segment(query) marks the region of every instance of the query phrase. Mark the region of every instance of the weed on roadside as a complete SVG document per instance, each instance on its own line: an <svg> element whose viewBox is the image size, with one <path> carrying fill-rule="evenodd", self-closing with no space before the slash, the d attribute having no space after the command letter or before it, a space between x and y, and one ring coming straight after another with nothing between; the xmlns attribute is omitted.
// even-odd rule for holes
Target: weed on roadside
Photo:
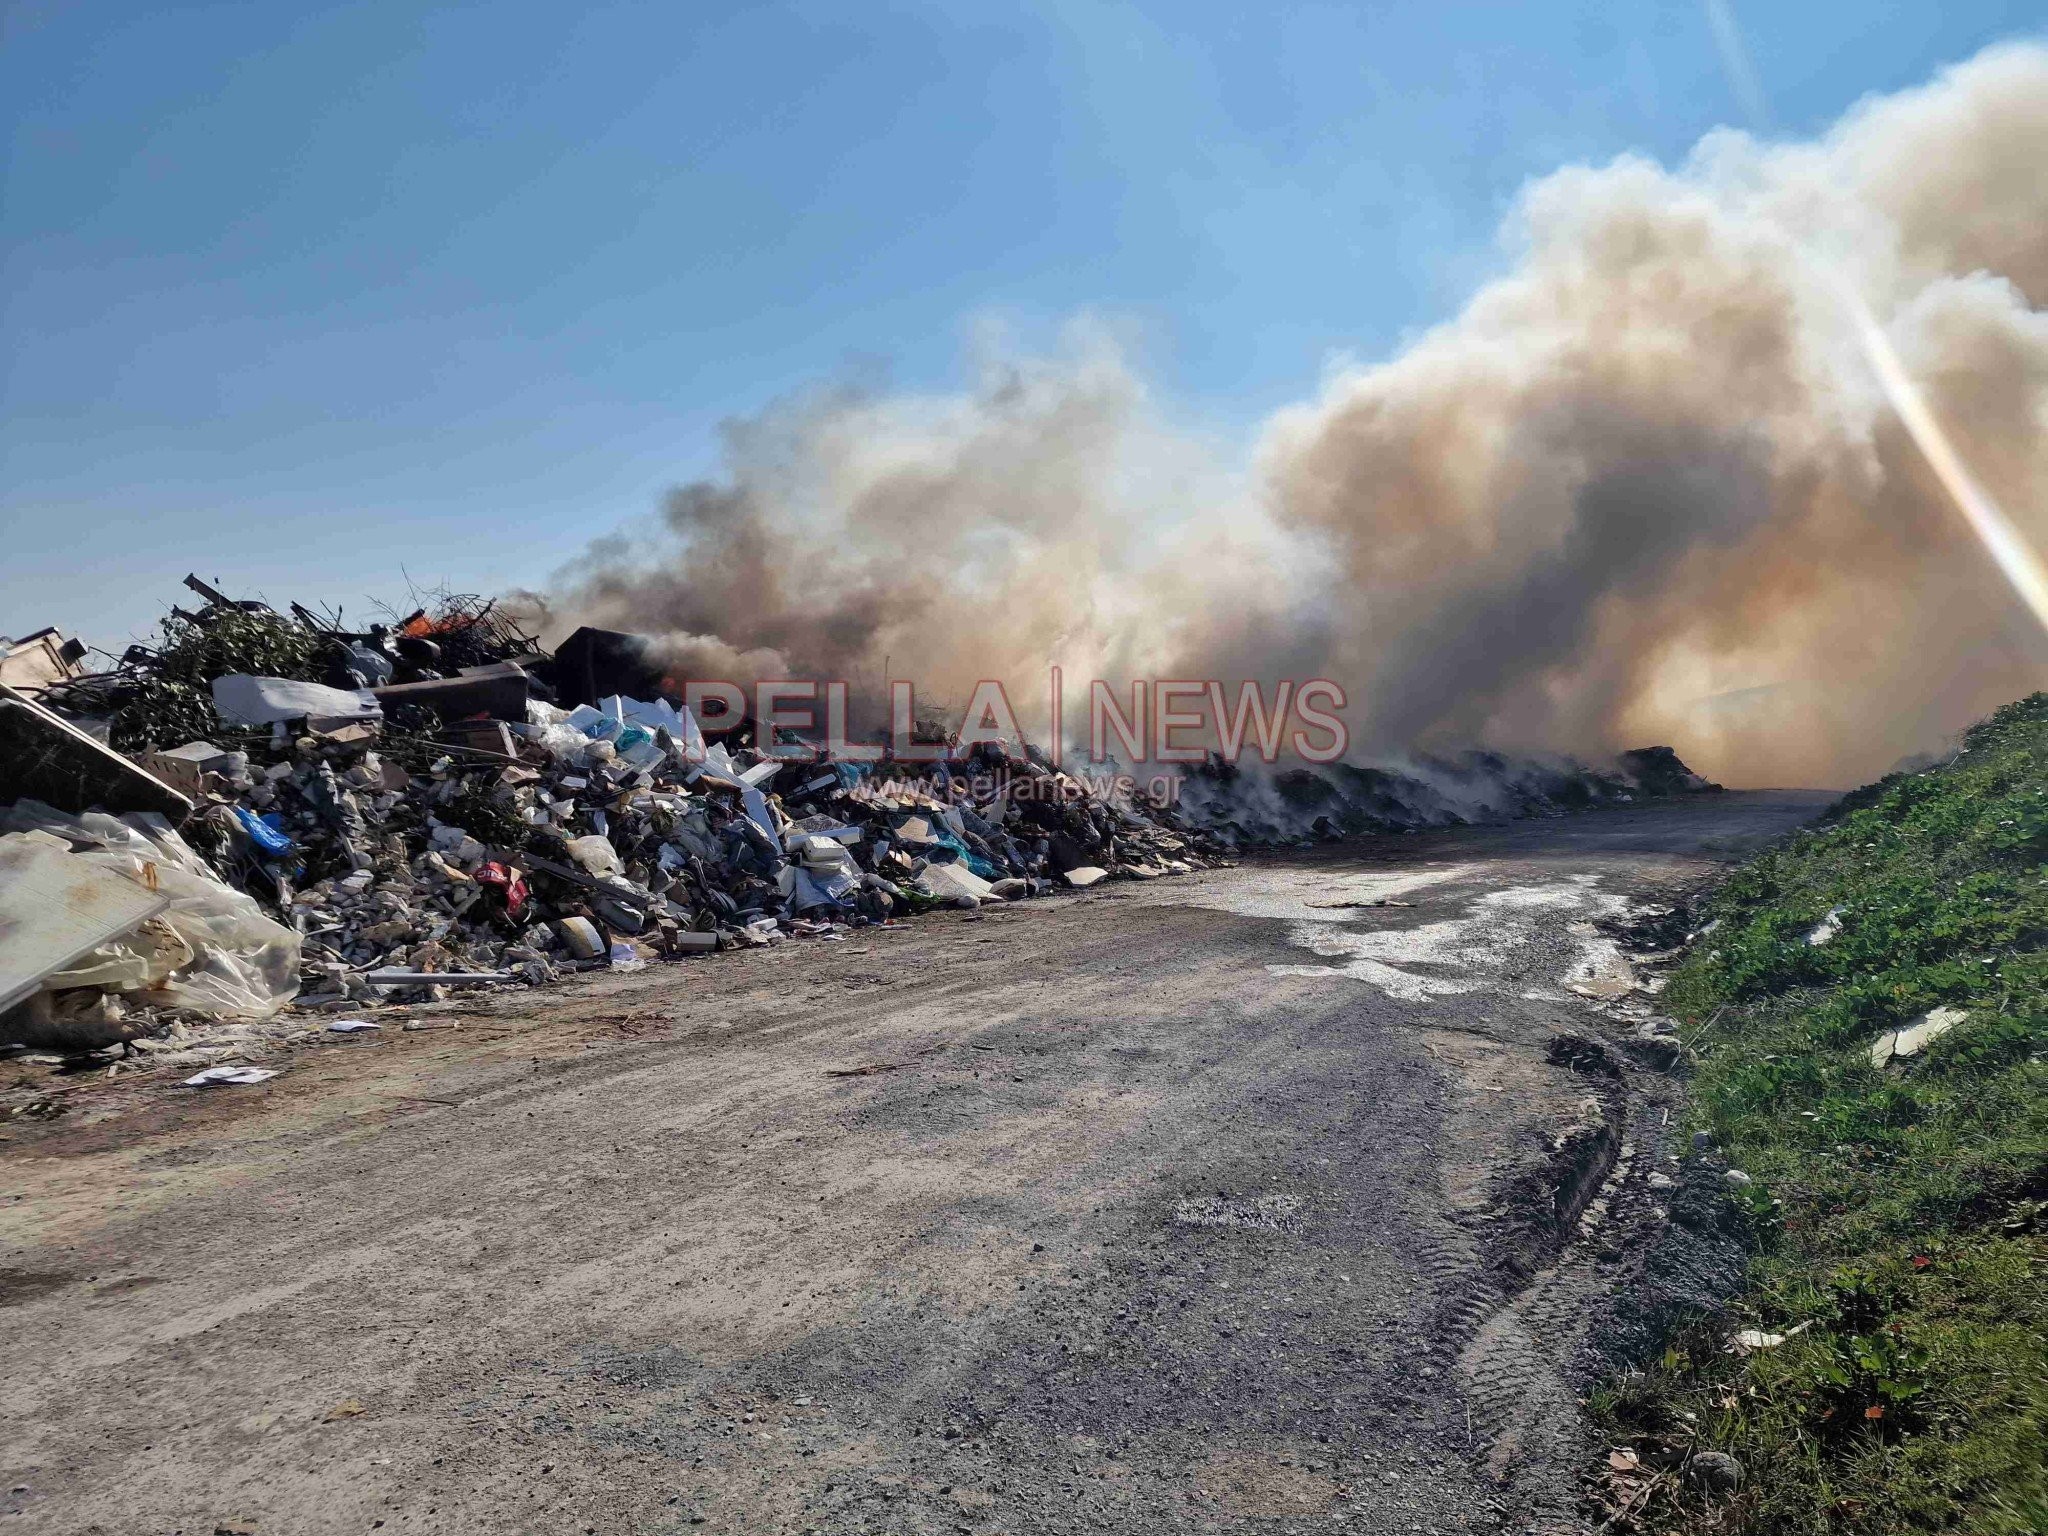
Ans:
<svg viewBox="0 0 2048 1536"><path fill-rule="evenodd" d="M1612 1530L1807 1533L1967 1532L2009 1536L2048 1526L2048 999L2048 695L2034 695L1974 728L1948 764L1895 776L1846 797L1812 830L1761 856L1729 879L1664 997L1691 1033L1718 1016L1695 1050L1694 1121L1753 1182L1738 1190L1760 1249L1731 1316L1676 1338L1660 1358L1600 1388L1588 1405L1614 1448L1601 1472L1600 1510ZM1938 1010L1952 1028L1894 1060L1882 1042Z"/></svg>

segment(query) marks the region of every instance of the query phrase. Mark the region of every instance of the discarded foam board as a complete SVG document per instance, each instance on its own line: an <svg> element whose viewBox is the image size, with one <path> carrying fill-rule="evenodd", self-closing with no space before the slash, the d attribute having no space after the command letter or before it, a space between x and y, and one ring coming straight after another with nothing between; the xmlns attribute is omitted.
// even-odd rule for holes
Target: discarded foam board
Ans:
<svg viewBox="0 0 2048 1536"><path fill-rule="evenodd" d="M759 788L748 785L742 789L742 802L748 816L769 838L778 837L779 827L765 795Z"/></svg>
<svg viewBox="0 0 2048 1536"><path fill-rule="evenodd" d="M1084 866L1068 870L1064 876L1066 883L1073 888L1084 889L1094 885L1107 878L1107 871L1099 867Z"/></svg>
<svg viewBox="0 0 2048 1536"><path fill-rule="evenodd" d="M991 884L960 863L935 863L928 866L916 879L916 883L930 894L942 900L954 900L964 896L979 902L1003 899L993 895Z"/></svg>
<svg viewBox="0 0 2048 1536"><path fill-rule="evenodd" d="M1932 1010L1910 1026L1880 1035L1870 1048L1872 1065L1881 1068L1896 1059L1909 1058L1968 1018L1967 1010L1943 1005Z"/></svg>
<svg viewBox="0 0 2048 1536"><path fill-rule="evenodd" d="M169 907L168 897L76 856L52 838L39 834L13 834L0 838L0 1012L36 991L45 977L68 970L101 945L130 932Z"/></svg>
<svg viewBox="0 0 2048 1536"><path fill-rule="evenodd" d="M246 756L224 749L204 740L196 740L176 748L142 755L136 760L148 771L183 794L196 799L199 794L206 773L224 773L239 756L246 767Z"/></svg>

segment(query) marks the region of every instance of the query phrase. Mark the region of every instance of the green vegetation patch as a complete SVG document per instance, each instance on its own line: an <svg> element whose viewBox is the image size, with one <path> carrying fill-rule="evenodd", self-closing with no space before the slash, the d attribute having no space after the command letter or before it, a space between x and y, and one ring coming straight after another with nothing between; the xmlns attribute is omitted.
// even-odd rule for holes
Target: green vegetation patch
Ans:
<svg viewBox="0 0 2048 1536"><path fill-rule="evenodd" d="M173 748L193 739L217 738L227 733L212 704L211 683L214 678L239 672L317 682L323 673L318 656L325 642L319 635L271 612L215 609L202 622L177 613L162 622L161 644L154 649L155 665L138 673L129 695L111 717L110 742L119 750L131 752Z"/></svg>
<svg viewBox="0 0 2048 1536"><path fill-rule="evenodd" d="M1614 1446L1602 1499L1613 1530L1801 1533L2048 1532L2048 953L2048 695L2034 695L1975 727L1950 762L1854 791L1820 822L1734 874L1704 913L1708 925L1665 993L1694 1047L1694 1121L1753 1182L1733 1191L1753 1219L1760 1249L1731 1320L1678 1338L1661 1359L1597 1392L1590 1406ZM1932 1016L1938 1034L1890 1060L1885 1042Z"/></svg>

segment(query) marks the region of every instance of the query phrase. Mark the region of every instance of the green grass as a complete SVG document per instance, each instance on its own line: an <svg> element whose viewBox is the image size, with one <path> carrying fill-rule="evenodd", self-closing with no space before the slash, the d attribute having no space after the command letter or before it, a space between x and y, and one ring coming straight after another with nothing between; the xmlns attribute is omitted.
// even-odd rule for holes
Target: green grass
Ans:
<svg viewBox="0 0 2048 1536"><path fill-rule="evenodd" d="M1665 997L1695 1045L1694 1117L1756 1183L1740 1192L1760 1248L1731 1320L1681 1336L1660 1360L1596 1393L1591 1408L1615 1445L1636 1448L1646 1470L1617 1478L1615 1493L1640 1495L1614 1528L1666 1532L1848 1533L2048 1531L2048 991L2048 695L2033 695L1976 727L1950 763L1855 791L1808 830L1735 873L1705 914L1716 923L1674 975ZM1868 1047L1883 1030L1912 1022L1938 1004L1967 1009L1967 1020L1910 1061L1874 1067ZM1737 1456L1747 1473L1739 1494L1710 1498L1672 1463L1710 1448ZM1726 1347L1734 1326L1794 1334L1781 1345L1738 1356ZM1806 936L1837 908L1841 929L1822 946Z"/></svg>

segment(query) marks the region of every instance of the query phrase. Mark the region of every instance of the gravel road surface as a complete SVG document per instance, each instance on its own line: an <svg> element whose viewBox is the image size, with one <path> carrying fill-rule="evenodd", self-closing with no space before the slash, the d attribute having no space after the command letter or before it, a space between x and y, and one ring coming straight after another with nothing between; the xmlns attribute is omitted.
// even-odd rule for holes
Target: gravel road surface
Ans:
<svg viewBox="0 0 2048 1536"><path fill-rule="evenodd" d="M1648 1191L1673 1086L1621 1048L1653 1001L1615 935L1634 904L1696 889L1729 859L1813 815L1821 796L1734 794L1490 828L1376 840L1303 856L720 957L513 995L291 1054L268 1084L200 1092L144 1076L67 1083L65 1115L12 1122L0 1147L0 1323L8 1340L0 1444L0 1531L144 1533L1253 1532L1568 1530L1577 1439L1567 1363L1666 1215Z"/></svg>

